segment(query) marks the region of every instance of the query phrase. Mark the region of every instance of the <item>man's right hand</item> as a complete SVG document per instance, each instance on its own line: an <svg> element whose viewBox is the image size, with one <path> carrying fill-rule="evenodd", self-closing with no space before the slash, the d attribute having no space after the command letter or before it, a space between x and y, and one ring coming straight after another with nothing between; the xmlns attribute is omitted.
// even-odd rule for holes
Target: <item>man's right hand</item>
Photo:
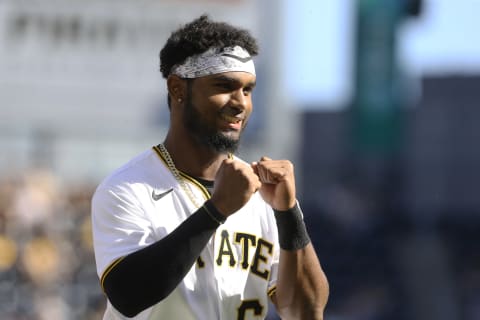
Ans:
<svg viewBox="0 0 480 320"><path fill-rule="evenodd" d="M212 194L211 201L218 211L227 217L234 213L245 205L256 191L261 187L261 183L258 177L253 170L250 165L243 162L231 159L224 160L217 173L215 179L214 189Z"/></svg>

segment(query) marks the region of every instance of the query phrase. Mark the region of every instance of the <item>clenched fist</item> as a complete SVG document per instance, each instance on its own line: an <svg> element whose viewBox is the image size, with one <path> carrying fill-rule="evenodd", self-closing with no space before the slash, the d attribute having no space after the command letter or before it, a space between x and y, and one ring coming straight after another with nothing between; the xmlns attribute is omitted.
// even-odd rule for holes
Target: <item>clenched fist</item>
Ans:
<svg viewBox="0 0 480 320"><path fill-rule="evenodd" d="M213 193L211 199L211 201L218 211L227 217L235 212L244 206L255 192L260 188L261 184L260 180L252 167L245 163L234 159L225 159L221 165L216 175Z"/></svg>
<svg viewBox="0 0 480 320"><path fill-rule="evenodd" d="M259 178L261 182L261 186L259 190L263 198L273 209L283 211L290 209L296 205L296 195L294 169L293 164L287 160L273 160L267 157L262 157L259 162L252 163L252 168Z"/></svg>

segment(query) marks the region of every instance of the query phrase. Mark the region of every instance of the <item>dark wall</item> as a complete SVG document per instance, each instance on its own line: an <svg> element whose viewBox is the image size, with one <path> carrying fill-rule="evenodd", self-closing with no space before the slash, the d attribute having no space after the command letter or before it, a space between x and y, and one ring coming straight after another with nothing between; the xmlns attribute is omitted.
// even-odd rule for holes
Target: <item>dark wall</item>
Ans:
<svg viewBox="0 0 480 320"><path fill-rule="evenodd" d="M417 106L407 109L405 120L404 145L393 161L393 175L387 170L373 170L359 161L351 151L350 112L308 112L304 114L301 162L301 201L313 240L331 285L331 295L326 317L342 316L346 319L458 319L467 320L480 319L480 312L475 303L480 291L480 76L451 76L438 78L425 78L422 82L422 97ZM372 172L382 181L381 188L373 188L370 179ZM392 158L383 161L372 162L371 167L391 162Z"/></svg>

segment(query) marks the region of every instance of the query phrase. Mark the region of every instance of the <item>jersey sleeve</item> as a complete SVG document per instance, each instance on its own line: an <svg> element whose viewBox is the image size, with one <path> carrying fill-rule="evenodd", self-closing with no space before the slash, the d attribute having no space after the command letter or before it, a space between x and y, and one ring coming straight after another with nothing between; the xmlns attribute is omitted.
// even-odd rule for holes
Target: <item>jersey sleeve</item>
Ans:
<svg viewBox="0 0 480 320"><path fill-rule="evenodd" d="M97 268L97 273L100 278L110 266L116 263L121 258L154 242L154 236L153 229L147 215L139 201L135 196L133 190L127 185L111 187L100 186L96 191L92 199L92 225L95 256Z"/></svg>

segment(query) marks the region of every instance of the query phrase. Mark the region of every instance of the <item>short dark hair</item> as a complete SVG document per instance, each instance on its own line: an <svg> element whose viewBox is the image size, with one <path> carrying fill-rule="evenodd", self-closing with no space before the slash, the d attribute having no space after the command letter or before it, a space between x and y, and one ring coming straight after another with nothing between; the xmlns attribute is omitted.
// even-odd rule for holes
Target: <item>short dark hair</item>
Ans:
<svg viewBox="0 0 480 320"><path fill-rule="evenodd" d="M258 55L258 45L256 39L252 36L248 30L238 28L223 22L215 22L210 20L208 15L203 15L173 32L160 52L160 71L166 79L170 74L171 70L174 65L184 62L188 57L205 52L211 48L217 48L222 49L226 47L240 46L246 50L252 56Z"/></svg>

